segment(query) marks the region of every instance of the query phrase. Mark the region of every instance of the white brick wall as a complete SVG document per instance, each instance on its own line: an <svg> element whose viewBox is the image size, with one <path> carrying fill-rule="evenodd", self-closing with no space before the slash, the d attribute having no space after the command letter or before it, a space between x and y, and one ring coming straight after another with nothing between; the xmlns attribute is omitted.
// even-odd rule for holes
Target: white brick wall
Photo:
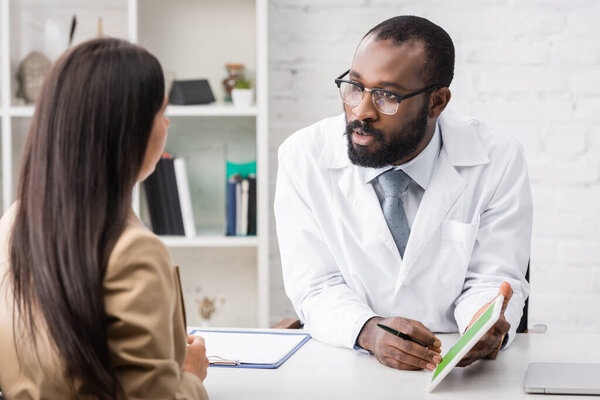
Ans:
<svg viewBox="0 0 600 400"><path fill-rule="evenodd" d="M333 81L334 77L348 68L359 40L372 26L394 15L411 14L423 16L442 26L454 40L457 56L451 108L462 114L476 117L517 137L524 146L529 165L535 210L531 262L530 324L546 323L551 331L600 331L600 210L600 138L597 126L600 118L600 0L545 0L541 1L493 0L439 0L435 1L347 0L271 0L269 13L271 166L271 194L274 190L277 167L276 151L279 144L294 131L325 117L340 113L341 106ZM272 321L294 314L283 291L275 230L273 226L272 267Z"/></svg>

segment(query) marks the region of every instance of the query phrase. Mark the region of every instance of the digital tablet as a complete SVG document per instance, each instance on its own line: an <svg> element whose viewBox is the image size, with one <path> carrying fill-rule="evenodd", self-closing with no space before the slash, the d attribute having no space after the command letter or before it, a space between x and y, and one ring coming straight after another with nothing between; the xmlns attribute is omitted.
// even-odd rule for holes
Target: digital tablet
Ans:
<svg viewBox="0 0 600 400"><path fill-rule="evenodd" d="M501 294L488 307L465 333L452 347L445 355L442 360L433 373L427 387L427 391L430 392L445 378L452 369L495 323L499 318L504 298Z"/></svg>

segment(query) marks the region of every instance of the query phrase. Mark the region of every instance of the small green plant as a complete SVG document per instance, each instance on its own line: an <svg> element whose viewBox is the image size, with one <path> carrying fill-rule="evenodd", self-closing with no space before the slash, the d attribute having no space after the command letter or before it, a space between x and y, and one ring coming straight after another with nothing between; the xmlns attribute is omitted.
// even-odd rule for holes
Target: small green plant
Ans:
<svg viewBox="0 0 600 400"><path fill-rule="evenodd" d="M251 87L251 83L250 81L245 79L246 78L242 78L238 80L235 85L234 88L239 89L250 89Z"/></svg>

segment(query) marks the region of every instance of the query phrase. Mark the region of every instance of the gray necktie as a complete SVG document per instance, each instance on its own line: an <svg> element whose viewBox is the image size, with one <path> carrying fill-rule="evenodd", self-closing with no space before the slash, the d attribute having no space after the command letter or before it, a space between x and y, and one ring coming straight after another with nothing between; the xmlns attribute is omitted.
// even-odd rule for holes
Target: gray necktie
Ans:
<svg viewBox="0 0 600 400"><path fill-rule="evenodd" d="M391 232L397 247L403 258L410 232L406 215L400 196L406 189L411 179L403 170L389 170L380 175L377 179L383 191L385 197L382 205L382 209L388 226Z"/></svg>

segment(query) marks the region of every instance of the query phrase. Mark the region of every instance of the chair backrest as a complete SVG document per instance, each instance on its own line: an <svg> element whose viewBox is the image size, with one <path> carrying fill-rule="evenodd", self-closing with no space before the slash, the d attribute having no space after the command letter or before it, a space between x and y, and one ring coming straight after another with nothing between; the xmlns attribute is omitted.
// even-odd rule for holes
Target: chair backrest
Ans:
<svg viewBox="0 0 600 400"><path fill-rule="evenodd" d="M525 303L523 309L523 313L518 327L517 328L516 332L518 333L522 333L526 332L527 328L528 320L528 308L529 296L525 301ZM529 282L529 278L530 262L528 262L527 270L526 273L525 277L527 281L528 282Z"/></svg>

